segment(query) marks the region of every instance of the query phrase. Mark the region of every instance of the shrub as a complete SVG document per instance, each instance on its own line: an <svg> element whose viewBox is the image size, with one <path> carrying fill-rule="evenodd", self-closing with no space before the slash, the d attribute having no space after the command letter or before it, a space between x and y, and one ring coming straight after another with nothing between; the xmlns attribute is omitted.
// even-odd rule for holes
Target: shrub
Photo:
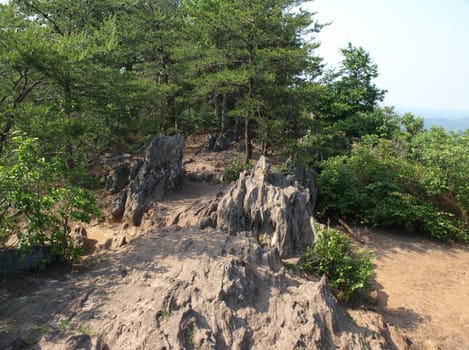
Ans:
<svg viewBox="0 0 469 350"><path fill-rule="evenodd" d="M248 170L252 167L252 163L245 164L242 162L241 157L238 153L232 161L231 164L225 167L223 175L223 182L228 183L234 181L238 179L241 172Z"/></svg>
<svg viewBox="0 0 469 350"><path fill-rule="evenodd" d="M347 236L332 228L321 229L317 226L316 230L319 236L314 246L307 248L299 263L302 270L308 273L314 273L327 276L329 283L337 297L340 301L347 302L360 291L369 287L369 282L374 273L373 270L372 258L375 256L370 252L363 250L354 254L351 239Z"/></svg>
<svg viewBox="0 0 469 350"><path fill-rule="evenodd" d="M93 216L99 215L99 211L94 197L90 192L82 188L65 183L63 179L66 174L62 173L63 167L59 159L46 159L39 156L38 147L38 140L20 135L12 138L13 150L6 155L0 162L0 222L0 237L6 238L13 234L18 234L21 248L29 250L36 246L49 245L53 255L61 256L69 260L76 260L81 252L73 244L70 234L70 225L74 222L89 222Z"/></svg>
<svg viewBox="0 0 469 350"><path fill-rule="evenodd" d="M467 177L454 165L445 175L442 167L434 161L425 163L414 159L417 146L413 147L409 155L409 145L397 140L366 140L354 146L350 156L333 157L321 163L322 168L317 180L319 191L318 216L324 218L342 218L368 225L403 229L409 232L420 232L444 241L468 241L466 208L463 201L466 197L465 186L456 187L455 182ZM459 164L462 169L469 169L469 163L461 160ZM422 152L430 153L424 146ZM440 176L450 180L439 180ZM456 147L451 151L456 154Z"/></svg>

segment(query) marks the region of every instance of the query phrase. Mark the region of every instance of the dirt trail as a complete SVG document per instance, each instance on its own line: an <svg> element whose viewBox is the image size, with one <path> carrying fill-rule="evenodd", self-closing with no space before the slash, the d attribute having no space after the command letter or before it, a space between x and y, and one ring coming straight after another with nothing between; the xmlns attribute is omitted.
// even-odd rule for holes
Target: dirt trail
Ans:
<svg viewBox="0 0 469 350"><path fill-rule="evenodd" d="M469 349L469 247L451 246L421 238L383 232L373 232L368 235L369 239L368 245L376 254L376 287L378 291L378 303L375 310L383 314L386 320L393 324L411 339L416 349L452 349Z"/></svg>

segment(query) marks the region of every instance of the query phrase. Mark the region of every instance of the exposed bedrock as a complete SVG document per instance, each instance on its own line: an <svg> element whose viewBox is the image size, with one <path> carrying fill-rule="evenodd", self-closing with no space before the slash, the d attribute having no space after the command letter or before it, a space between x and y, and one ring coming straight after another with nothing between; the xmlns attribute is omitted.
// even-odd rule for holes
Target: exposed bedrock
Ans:
<svg viewBox="0 0 469 350"><path fill-rule="evenodd" d="M224 197L219 201L217 211L217 227L232 234L248 230L263 246L277 248L282 258L289 257L313 243L315 236L311 205L311 194L300 185L295 176L284 177L278 172L273 171L267 158L261 157L253 170L243 173Z"/></svg>

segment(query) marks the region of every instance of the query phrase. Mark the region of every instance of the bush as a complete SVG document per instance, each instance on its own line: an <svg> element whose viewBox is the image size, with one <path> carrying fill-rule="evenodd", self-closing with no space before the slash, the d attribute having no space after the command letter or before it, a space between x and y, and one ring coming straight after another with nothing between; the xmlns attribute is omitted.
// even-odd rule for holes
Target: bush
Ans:
<svg viewBox="0 0 469 350"><path fill-rule="evenodd" d="M70 260L76 260L81 253L79 249L74 246L70 233L70 225L74 222L89 222L93 216L99 215L99 211L94 197L90 192L82 188L64 183L63 167L59 159L46 159L39 156L37 139L21 136L14 136L12 140L12 150L0 161L0 217L0 238L5 239L15 233L19 238L21 249L30 250L34 247L48 245L51 249L52 254Z"/></svg>
<svg viewBox="0 0 469 350"><path fill-rule="evenodd" d="M252 167L252 163L245 164L242 162L241 157L238 153L232 161L231 164L225 167L223 175L223 182L228 183L234 181L238 179L241 172L248 170Z"/></svg>
<svg viewBox="0 0 469 350"><path fill-rule="evenodd" d="M415 161L416 156L408 150L410 146L399 140L384 140L369 140L354 146L350 156L333 157L321 163L322 168L317 180L319 191L318 216L324 218L341 218L367 225L403 229L409 232L420 232L444 241L468 241L466 209L464 205L466 194L464 186L455 187L454 182L467 176L454 165L445 175L442 166L436 166L436 161ZM459 161L460 169L469 169L469 162ZM428 147L419 146L428 154ZM440 176L451 180L439 180ZM416 152L416 145L411 151ZM451 151L455 153L456 147Z"/></svg>
<svg viewBox="0 0 469 350"><path fill-rule="evenodd" d="M300 261L300 268L307 273L315 273L319 275L326 275L331 286L335 294L340 301L347 302L359 292L369 287L369 282L374 273L373 270L372 258L375 256L370 252L363 250L354 254L351 239L347 236L334 229L329 228L325 229L321 229L317 226L316 230L319 236L314 246L307 248Z"/></svg>

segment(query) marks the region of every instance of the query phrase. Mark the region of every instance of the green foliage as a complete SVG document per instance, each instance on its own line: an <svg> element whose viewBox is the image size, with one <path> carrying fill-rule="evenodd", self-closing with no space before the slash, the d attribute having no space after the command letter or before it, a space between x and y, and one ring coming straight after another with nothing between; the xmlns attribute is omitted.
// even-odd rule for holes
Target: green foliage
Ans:
<svg viewBox="0 0 469 350"><path fill-rule="evenodd" d="M306 272L322 275L326 275L330 284L339 300L346 302L348 301L359 292L368 287L370 279L374 275L372 262L373 254L364 250L354 253L351 239L347 236L334 229L330 228L322 229L317 225L316 230L318 234L318 238L313 247L308 247L300 260L300 268Z"/></svg>
<svg viewBox="0 0 469 350"><path fill-rule="evenodd" d="M467 169L469 169L469 159L466 154L468 140L466 135L450 135L441 130L434 130L418 134L410 143L400 139L388 140L373 137L365 138L363 142L355 145L350 156L333 157L321 163L321 170L317 183L320 190L319 199L318 214L323 217L339 217L360 222L365 224L390 228L400 228L410 232L420 232L445 241L469 240L467 216L468 205L467 198Z"/></svg>
<svg viewBox="0 0 469 350"><path fill-rule="evenodd" d="M378 77L378 71L369 54L362 47L355 47L349 43L347 47L342 50L343 59L338 70L329 72L324 75L322 83L311 86L309 90L313 96L308 107L310 114L307 133L298 140L297 149L297 155L302 162L311 163L326 159L332 156L348 154L353 143L367 135L376 135L386 138L390 138L399 131L398 117L391 108L379 108L378 105L384 98L385 91L378 88L372 81Z"/></svg>
<svg viewBox="0 0 469 350"><path fill-rule="evenodd" d="M38 245L49 245L53 255L61 256L67 259L76 260L81 252L73 244L70 234L70 225L76 222L89 222L93 216L100 215L94 197L86 189L63 183L63 166L59 159L46 159L39 155L38 140L33 138L20 135L15 135L12 139L12 148L0 162L0 199L0 232L2 238L6 238L13 234L17 234L22 248L27 250Z"/></svg>
<svg viewBox="0 0 469 350"><path fill-rule="evenodd" d="M226 166L223 173L223 182L228 183L234 181L236 181L239 177L241 172L246 171L252 168L252 163L250 162L246 164L241 159L241 155L237 154L232 161L230 165Z"/></svg>
<svg viewBox="0 0 469 350"><path fill-rule="evenodd" d="M217 105L220 96L228 97L231 103L228 115L238 119L244 119L246 162L251 156L251 130L257 130L256 134L260 141L273 145L275 140L283 139L290 134L284 131L293 129L302 111L303 99L304 76L318 69L318 65L311 52L318 45L304 41L305 35L317 32L322 27L314 23L311 13L299 9L303 1L282 0L273 2L268 0L240 1L216 0L218 1L187 1L183 4L191 26L186 27L189 43L180 48L181 58L187 62L187 82L195 88L194 98L212 101L215 119L221 112Z"/></svg>

